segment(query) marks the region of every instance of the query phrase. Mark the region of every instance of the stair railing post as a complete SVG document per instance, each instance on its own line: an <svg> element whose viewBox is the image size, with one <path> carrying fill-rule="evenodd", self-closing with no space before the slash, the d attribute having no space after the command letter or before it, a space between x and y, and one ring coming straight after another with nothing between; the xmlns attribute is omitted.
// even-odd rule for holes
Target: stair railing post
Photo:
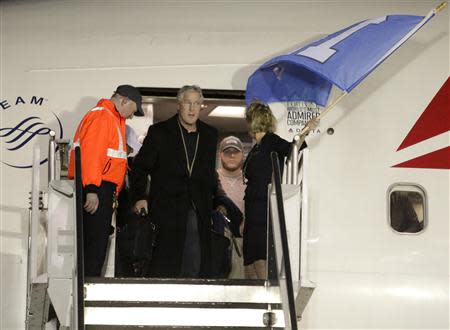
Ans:
<svg viewBox="0 0 450 330"><path fill-rule="evenodd" d="M76 207L76 216L75 231L76 235L75 254L76 255L73 282L74 280L73 302L73 310L75 329L85 329L84 314L84 256L83 233L83 194L81 160L81 152L80 147L75 147L75 183L76 201L75 199Z"/></svg>
<svg viewBox="0 0 450 330"><path fill-rule="evenodd" d="M37 267L38 263L37 256L37 242L39 219L40 211L39 207L40 189L40 151L39 147L35 147L33 151L32 178L32 182L30 196L29 221L28 224L28 238L27 261L27 281L26 313L29 314L31 286L33 281L37 276ZM28 315L26 315L25 320L28 320ZM26 326L28 330L28 324Z"/></svg>
<svg viewBox="0 0 450 330"><path fill-rule="evenodd" d="M298 157L299 149L300 146L298 144L299 137L295 135L294 140L292 144L292 149L291 153L292 165L291 172L292 170L292 181L287 183L290 184L297 184L298 182L299 161Z"/></svg>
<svg viewBox="0 0 450 330"><path fill-rule="evenodd" d="M284 208L281 180L281 173L277 152L272 152L271 157L273 172L269 203L270 211L270 218L273 230L273 235L276 254L276 262L282 300L283 309L285 318L285 329L290 329L297 330L297 322L293 284L287 234L287 229Z"/></svg>
<svg viewBox="0 0 450 330"><path fill-rule="evenodd" d="M48 156L48 183L49 185L52 180L55 180L56 172L56 164L55 160L56 148L55 135L57 134L53 131L50 131L49 134Z"/></svg>

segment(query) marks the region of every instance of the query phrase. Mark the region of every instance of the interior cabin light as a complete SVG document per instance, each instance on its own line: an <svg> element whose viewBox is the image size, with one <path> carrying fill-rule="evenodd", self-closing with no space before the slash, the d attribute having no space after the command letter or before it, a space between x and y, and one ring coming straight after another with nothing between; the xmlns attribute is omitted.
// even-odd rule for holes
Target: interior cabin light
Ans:
<svg viewBox="0 0 450 330"><path fill-rule="evenodd" d="M218 117L237 118L244 118L245 111L245 107L241 106L218 106L212 110L209 114L209 117Z"/></svg>

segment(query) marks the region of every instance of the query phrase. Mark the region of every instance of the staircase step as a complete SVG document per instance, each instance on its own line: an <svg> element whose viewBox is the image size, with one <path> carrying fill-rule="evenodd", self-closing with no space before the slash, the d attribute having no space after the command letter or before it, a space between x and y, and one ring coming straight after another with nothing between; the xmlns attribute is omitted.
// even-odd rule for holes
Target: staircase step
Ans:
<svg viewBox="0 0 450 330"><path fill-rule="evenodd" d="M197 326L210 327L214 326L227 327L265 327L264 320L265 309L240 308L198 308L190 307L186 308L182 307L167 308L161 307L85 307L85 325L111 325L119 326L123 325L146 326L150 325L155 326ZM275 325L280 327L284 326L283 310L278 309L272 311L275 315L277 321Z"/></svg>
<svg viewBox="0 0 450 330"><path fill-rule="evenodd" d="M136 329L167 330L175 329L176 330L181 329L185 330L190 329L200 329L198 330L208 329L217 330L222 329L245 330L261 330L261 327L244 327L238 326L240 327L216 326L194 326L196 327L190 326L122 326L100 325L88 325L84 328L87 330L132 330ZM279 330L277 329L283 329L283 327L272 327L271 329Z"/></svg>
<svg viewBox="0 0 450 330"><path fill-rule="evenodd" d="M85 301L135 301L148 302L152 301L163 302L213 302L220 303L224 302L247 303L263 303L280 304L281 302L279 287L271 286L265 286L263 281L241 280L181 279L153 279L135 278L131 279L109 278L99 278L97 279L87 279L85 286Z"/></svg>
<svg viewBox="0 0 450 330"><path fill-rule="evenodd" d="M153 301L149 302L135 301L88 301L85 303L85 307L122 307L126 308L131 307L135 307L164 308L211 308L234 309L258 309L267 310L269 305L271 309L282 309L281 304L253 303L241 303L219 302L159 302Z"/></svg>
<svg viewBox="0 0 450 330"><path fill-rule="evenodd" d="M278 286L266 286L264 281L234 280L189 279L105 278L86 279L85 288L85 322L88 329L219 329L257 329L266 328L264 321L269 309L277 320L274 326L284 328L284 318Z"/></svg>

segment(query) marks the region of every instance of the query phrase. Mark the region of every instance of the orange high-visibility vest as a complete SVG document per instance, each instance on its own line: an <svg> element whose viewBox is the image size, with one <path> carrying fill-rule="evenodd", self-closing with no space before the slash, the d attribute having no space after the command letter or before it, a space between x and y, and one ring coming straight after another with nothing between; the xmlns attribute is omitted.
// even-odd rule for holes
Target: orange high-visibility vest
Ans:
<svg viewBox="0 0 450 330"><path fill-rule="evenodd" d="M92 109L84 116L77 129L74 138L73 147L70 153L68 173L69 178L74 178L74 149L77 145L81 147L81 158L82 178L83 186L91 185L100 186L102 181L107 181L117 184L116 193L120 191L124 182L127 165L127 160L125 132L125 118L121 117L112 101L105 99L101 99L97 104L97 106Z"/></svg>

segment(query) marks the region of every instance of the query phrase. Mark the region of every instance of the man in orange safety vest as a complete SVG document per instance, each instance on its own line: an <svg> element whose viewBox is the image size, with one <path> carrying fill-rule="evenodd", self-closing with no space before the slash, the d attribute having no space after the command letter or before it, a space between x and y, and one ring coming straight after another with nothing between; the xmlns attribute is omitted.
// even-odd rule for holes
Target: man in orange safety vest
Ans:
<svg viewBox="0 0 450 330"><path fill-rule="evenodd" d="M135 115L143 115L141 104L142 100L140 92L134 87L130 85L119 85L110 99L101 99L82 119L76 131L73 142L74 148L80 145L81 153L82 180L84 192L83 236L84 240L84 262L85 276L100 276L102 267L105 259L113 211L113 201L123 185L127 166L125 120L131 118ZM74 178L74 149L70 154L68 178Z"/></svg>

